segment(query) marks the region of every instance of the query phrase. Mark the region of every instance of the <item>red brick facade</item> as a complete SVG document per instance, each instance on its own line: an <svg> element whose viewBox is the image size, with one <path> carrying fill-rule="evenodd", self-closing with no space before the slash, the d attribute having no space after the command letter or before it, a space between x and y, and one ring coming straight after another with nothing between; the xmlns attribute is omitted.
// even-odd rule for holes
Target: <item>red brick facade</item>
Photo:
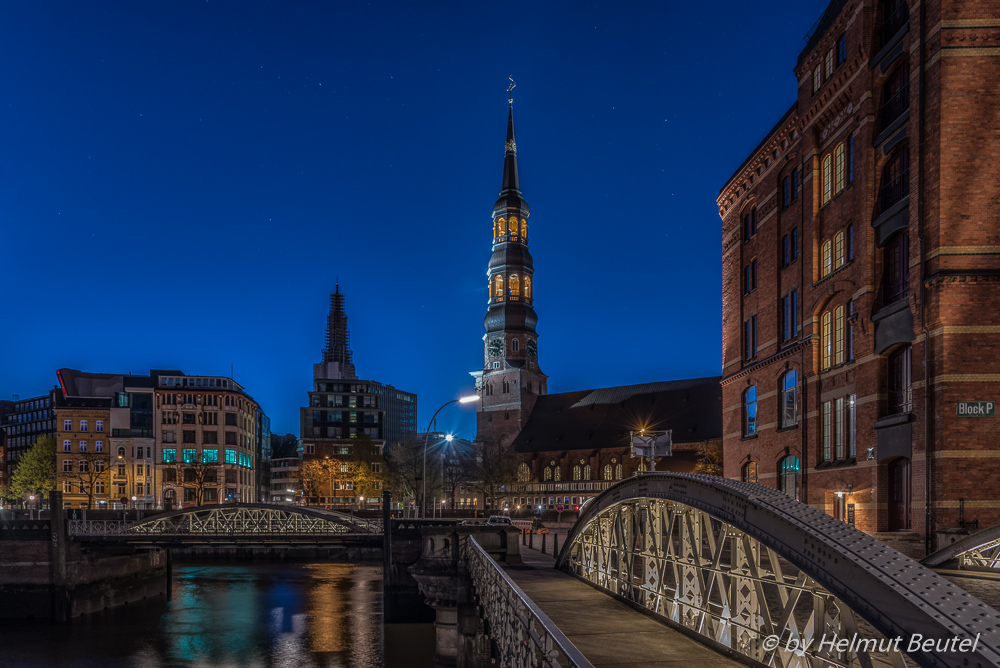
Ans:
<svg viewBox="0 0 1000 668"><path fill-rule="evenodd" d="M994 436L1000 417L959 417L958 402L1000 400L1000 189L994 157L1000 149L1000 87L1000 4L983 2L945 3L833 1L797 64L798 101L724 187L717 202L723 222L723 423L726 476L750 478L780 488L917 556L937 546L941 533L977 519L980 528L1000 523L1000 498L991 482L1000 468ZM781 391L788 372L795 373L794 393Z"/></svg>

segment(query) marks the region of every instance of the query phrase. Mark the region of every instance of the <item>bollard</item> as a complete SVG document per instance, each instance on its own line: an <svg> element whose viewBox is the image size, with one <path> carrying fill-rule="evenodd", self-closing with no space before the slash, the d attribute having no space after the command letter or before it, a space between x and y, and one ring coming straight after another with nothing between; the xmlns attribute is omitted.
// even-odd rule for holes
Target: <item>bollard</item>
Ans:
<svg viewBox="0 0 1000 668"><path fill-rule="evenodd" d="M546 542L547 536L546 534L542 534L542 538L541 551L542 554L546 554Z"/></svg>
<svg viewBox="0 0 1000 668"><path fill-rule="evenodd" d="M529 535L529 540L528 545L529 549L533 549L533 540L534 532L532 531Z"/></svg>
<svg viewBox="0 0 1000 668"><path fill-rule="evenodd" d="M526 545L527 543L527 535L524 529L521 530L522 540L522 545Z"/></svg>
<svg viewBox="0 0 1000 668"><path fill-rule="evenodd" d="M553 544L552 553L554 557L558 557L558 534L554 532L553 537Z"/></svg>

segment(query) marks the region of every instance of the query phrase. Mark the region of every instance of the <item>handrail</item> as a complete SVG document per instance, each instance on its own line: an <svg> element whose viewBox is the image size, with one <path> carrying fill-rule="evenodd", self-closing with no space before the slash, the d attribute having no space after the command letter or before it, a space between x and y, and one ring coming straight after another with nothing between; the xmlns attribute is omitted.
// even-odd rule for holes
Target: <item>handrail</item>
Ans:
<svg viewBox="0 0 1000 668"><path fill-rule="evenodd" d="M488 622L490 636L496 642L499 662L504 666L520 668L551 667L593 668L594 667L545 614L499 566L473 537L469 536L463 543L462 550L484 619Z"/></svg>

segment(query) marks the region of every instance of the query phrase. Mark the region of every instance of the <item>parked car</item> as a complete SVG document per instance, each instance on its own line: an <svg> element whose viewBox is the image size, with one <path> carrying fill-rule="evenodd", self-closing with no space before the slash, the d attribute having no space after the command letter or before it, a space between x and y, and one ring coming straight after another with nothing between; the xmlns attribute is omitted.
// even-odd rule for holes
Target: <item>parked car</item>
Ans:
<svg viewBox="0 0 1000 668"><path fill-rule="evenodd" d="M509 517L503 516L490 516L486 523L486 526L495 526L510 527L512 526Z"/></svg>

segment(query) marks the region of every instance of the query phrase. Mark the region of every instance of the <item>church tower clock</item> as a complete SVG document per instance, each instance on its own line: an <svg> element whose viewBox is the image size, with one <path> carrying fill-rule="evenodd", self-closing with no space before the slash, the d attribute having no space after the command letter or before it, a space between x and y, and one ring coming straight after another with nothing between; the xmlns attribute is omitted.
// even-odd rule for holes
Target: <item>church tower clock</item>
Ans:
<svg viewBox="0 0 1000 668"><path fill-rule="evenodd" d="M510 101L502 187L492 212L492 251L487 272L489 304L484 323L485 328L482 370L472 372L480 398L477 414L477 441L509 442L523 427L539 395L547 394L547 376L541 372L538 361L538 347L536 330L537 316L533 308L534 289L533 260L528 248L529 230L528 226L529 208L520 192L512 105Z"/></svg>

